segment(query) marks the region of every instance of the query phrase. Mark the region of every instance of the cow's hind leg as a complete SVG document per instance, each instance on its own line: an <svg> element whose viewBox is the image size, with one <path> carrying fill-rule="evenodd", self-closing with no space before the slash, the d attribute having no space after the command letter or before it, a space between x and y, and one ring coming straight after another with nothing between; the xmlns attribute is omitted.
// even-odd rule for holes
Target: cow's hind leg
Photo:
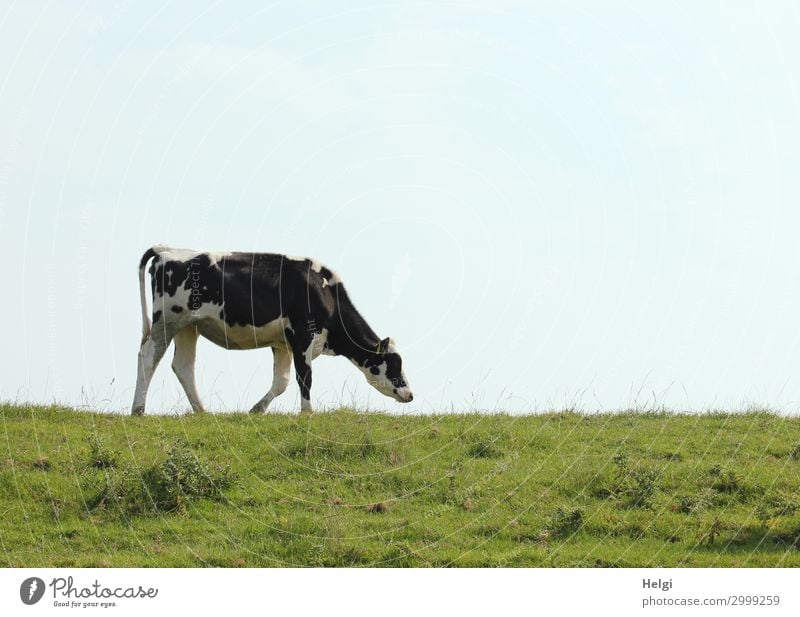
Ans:
<svg viewBox="0 0 800 617"><path fill-rule="evenodd" d="M159 332L153 332L142 342L138 356L138 364L136 388L131 411L132 415L143 415L145 410L145 403L148 389L155 370L172 339Z"/></svg>
<svg viewBox="0 0 800 617"><path fill-rule="evenodd" d="M201 412L205 411L196 388L194 368L195 364L197 339L199 335L195 326L191 325L184 328L177 332L174 338L175 346L175 351L172 363L172 368L181 384L194 412Z"/></svg>
<svg viewBox="0 0 800 617"><path fill-rule="evenodd" d="M273 348L274 361L272 386L266 395L251 408L250 413L263 413L274 399L285 391L290 380L292 357L291 353L285 349Z"/></svg>

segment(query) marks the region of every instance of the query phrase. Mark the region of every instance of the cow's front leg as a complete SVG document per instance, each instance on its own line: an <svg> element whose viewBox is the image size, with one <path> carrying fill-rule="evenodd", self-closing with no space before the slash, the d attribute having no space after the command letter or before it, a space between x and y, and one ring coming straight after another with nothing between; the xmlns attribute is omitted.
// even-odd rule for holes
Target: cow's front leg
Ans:
<svg viewBox="0 0 800 617"><path fill-rule="evenodd" d="M250 411L252 413L263 413L271 402L278 396L285 391L289 383L291 371L292 355L289 351L285 349L273 348L274 361L272 386L267 394L257 403L253 407Z"/></svg>
<svg viewBox="0 0 800 617"><path fill-rule="evenodd" d="M301 411L312 411L310 392L312 381L311 355L304 351L300 352L294 352L294 360L296 375L301 397Z"/></svg>

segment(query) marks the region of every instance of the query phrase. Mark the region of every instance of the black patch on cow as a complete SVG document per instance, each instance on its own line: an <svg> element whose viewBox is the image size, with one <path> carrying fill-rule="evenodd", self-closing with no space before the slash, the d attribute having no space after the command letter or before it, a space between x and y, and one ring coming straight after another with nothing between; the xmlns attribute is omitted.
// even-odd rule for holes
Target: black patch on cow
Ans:
<svg viewBox="0 0 800 617"><path fill-rule="evenodd" d="M157 323L160 319L162 315L162 311L160 310L155 310L153 314L153 324Z"/></svg>
<svg viewBox="0 0 800 617"><path fill-rule="evenodd" d="M394 385L399 388L408 386L402 378L402 359L398 353L376 353L368 357L364 363L365 367L369 368L371 373L377 375L379 372L378 366L385 362L386 364L386 379Z"/></svg>
<svg viewBox="0 0 800 617"><path fill-rule="evenodd" d="M182 306L174 305L171 307L171 311L175 313L181 313L183 310Z"/></svg>
<svg viewBox="0 0 800 617"><path fill-rule="evenodd" d="M187 276L182 287L190 293L189 308L196 311L204 304L222 305L223 301L223 289L224 285L223 276L224 261L220 263L213 263L208 255L201 254L188 261Z"/></svg>
<svg viewBox="0 0 800 617"><path fill-rule="evenodd" d="M153 248L149 248L143 255L140 261L140 265L139 266L140 270L144 268L150 259L157 256L157 254Z"/></svg>
<svg viewBox="0 0 800 617"><path fill-rule="evenodd" d="M162 295L174 296L178 288L183 285L187 280L187 275L189 267L188 262L174 261L168 261L157 266L154 262L155 272L153 278L155 286L155 292Z"/></svg>

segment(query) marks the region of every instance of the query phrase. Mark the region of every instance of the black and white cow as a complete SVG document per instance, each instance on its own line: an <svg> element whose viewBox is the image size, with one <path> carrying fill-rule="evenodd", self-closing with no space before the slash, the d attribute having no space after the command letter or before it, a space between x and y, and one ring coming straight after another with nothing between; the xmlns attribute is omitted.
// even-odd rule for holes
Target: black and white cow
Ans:
<svg viewBox="0 0 800 617"><path fill-rule="evenodd" d="M403 403L414 399L403 372L402 360L391 338L380 339L353 305L338 275L315 260L268 253L215 253L155 246L144 253L139 266L139 276L143 326L143 335L138 358L138 374L132 414L144 414L147 391L153 374L170 343L176 342L172 367L184 389L194 411L204 411L193 378L197 338L201 335L225 349L250 349L271 346L275 357L272 387L250 410L255 413L264 412L273 399L284 392L289 382L292 361L300 389L302 410L311 410L312 360L321 354L344 356L362 371L370 384L383 394ZM148 313L145 286L145 268L152 258L150 269L153 300L152 326Z"/></svg>

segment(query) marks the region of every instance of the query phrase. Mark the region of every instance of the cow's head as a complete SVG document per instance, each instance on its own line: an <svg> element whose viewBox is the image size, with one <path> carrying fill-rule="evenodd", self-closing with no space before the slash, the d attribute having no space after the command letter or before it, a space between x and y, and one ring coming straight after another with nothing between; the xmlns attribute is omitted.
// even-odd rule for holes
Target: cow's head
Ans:
<svg viewBox="0 0 800 617"><path fill-rule="evenodd" d="M370 354L364 364L359 367L371 385L384 395L391 397L400 402L406 403L413 401L413 395L403 372L402 359L396 348L394 341L390 337L380 341L374 352Z"/></svg>

